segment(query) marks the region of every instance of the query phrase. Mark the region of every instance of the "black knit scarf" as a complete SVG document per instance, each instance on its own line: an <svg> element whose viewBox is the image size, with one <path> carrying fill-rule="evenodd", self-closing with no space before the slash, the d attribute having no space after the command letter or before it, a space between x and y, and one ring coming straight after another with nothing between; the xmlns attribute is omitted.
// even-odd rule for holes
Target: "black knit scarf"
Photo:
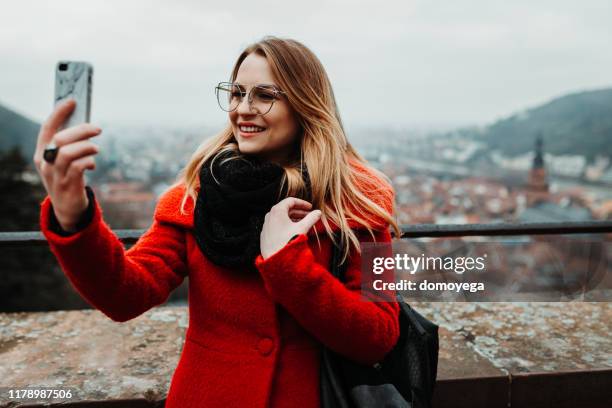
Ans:
<svg viewBox="0 0 612 408"><path fill-rule="evenodd" d="M233 152L225 152L214 158L211 175L210 161L202 166L200 173L200 188L194 211L194 234L199 247L209 260L220 266L242 269L255 272L254 260L260 252L260 237L265 215L275 204L286 197L286 188L280 188L284 170L279 164L259 160L253 157ZM304 178L309 192L309 179L304 167ZM230 156L235 158L226 161Z"/></svg>

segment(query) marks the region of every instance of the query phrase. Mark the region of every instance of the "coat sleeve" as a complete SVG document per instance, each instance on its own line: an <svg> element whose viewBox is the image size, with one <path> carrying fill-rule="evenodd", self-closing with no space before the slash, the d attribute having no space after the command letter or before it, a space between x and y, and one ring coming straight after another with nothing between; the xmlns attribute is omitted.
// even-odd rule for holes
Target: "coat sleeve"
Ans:
<svg viewBox="0 0 612 408"><path fill-rule="evenodd" d="M301 234L287 244L280 250L264 260L260 254L256 259L255 263L263 279L267 290L276 301L284 306L302 326L326 346L334 351L362 364L373 364L382 360L396 343L399 337L399 306L393 296L385 297L390 301L376 302L364 300L361 293L361 255L355 251L351 253L346 271L346 285L339 281L330 273L328 269L317 262L309 245L307 234ZM377 242L391 242L389 230L375 233ZM359 242L369 241L366 237Z"/></svg>
<svg viewBox="0 0 612 408"><path fill-rule="evenodd" d="M179 285L187 274L185 232L179 227L171 223L160 220L156 214L150 227L129 250L125 250L124 245L104 221L99 203L94 198L94 207L93 218L84 229L66 236L58 234L53 225L54 214L50 197L46 196L41 204L40 221L41 230L66 276L77 291L87 302L115 321L122 322L135 318L151 308L166 301L171 291ZM157 206L163 205L165 199L162 195Z"/></svg>

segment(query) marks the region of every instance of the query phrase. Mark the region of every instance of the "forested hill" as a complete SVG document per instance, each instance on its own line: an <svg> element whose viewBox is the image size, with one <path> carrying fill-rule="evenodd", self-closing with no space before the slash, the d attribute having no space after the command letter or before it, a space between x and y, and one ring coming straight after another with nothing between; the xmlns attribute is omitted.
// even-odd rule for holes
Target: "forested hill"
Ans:
<svg viewBox="0 0 612 408"><path fill-rule="evenodd" d="M0 104L0 152L5 152L17 145L20 149L23 157L29 159L33 154L35 149L37 134L41 125L15 112Z"/></svg>
<svg viewBox="0 0 612 408"><path fill-rule="evenodd" d="M591 160L598 154L607 156L612 158L612 88L574 93L560 97L542 105L523 111L505 119L500 120L478 132L473 133L476 138L487 142L491 149L498 149L507 156L513 156L533 150L535 137L540 134L544 141L545 151L556 155L569 154L582 154Z"/></svg>

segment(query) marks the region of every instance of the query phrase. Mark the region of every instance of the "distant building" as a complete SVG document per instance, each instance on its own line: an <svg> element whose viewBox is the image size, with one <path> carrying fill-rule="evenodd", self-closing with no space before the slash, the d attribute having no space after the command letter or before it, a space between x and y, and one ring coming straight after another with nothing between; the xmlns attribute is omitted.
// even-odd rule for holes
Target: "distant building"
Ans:
<svg viewBox="0 0 612 408"><path fill-rule="evenodd" d="M543 155L543 143L541 135L536 138L535 149L535 155L533 160L532 167L529 173L526 189L527 195L527 206L531 206L541 202L546 202L549 198L549 187Z"/></svg>
<svg viewBox="0 0 612 408"><path fill-rule="evenodd" d="M593 220L591 213L588 208L573 206L564 206L551 202L543 202L526 209L519 215L518 220L520 222L581 222Z"/></svg>
<svg viewBox="0 0 612 408"><path fill-rule="evenodd" d="M112 227L116 229L145 229L151 224L156 202L156 197L154 193L149 191L145 183L139 182L115 182L113 183L104 183L94 189L96 196L104 209L106 220L112 220Z"/></svg>

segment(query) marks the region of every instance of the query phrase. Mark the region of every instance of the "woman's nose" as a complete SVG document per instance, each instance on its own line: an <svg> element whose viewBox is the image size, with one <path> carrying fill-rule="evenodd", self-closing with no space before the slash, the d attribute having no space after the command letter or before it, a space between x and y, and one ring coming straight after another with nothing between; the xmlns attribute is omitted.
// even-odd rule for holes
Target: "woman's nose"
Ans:
<svg viewBox="0 0 612 408"><path fill-rule="evenodd" d="M242 99L239 103L236 109L237 113L247 115L256 113L252 108L251 103L250 105L248 96L246 96L242 98Z"/></svg>

